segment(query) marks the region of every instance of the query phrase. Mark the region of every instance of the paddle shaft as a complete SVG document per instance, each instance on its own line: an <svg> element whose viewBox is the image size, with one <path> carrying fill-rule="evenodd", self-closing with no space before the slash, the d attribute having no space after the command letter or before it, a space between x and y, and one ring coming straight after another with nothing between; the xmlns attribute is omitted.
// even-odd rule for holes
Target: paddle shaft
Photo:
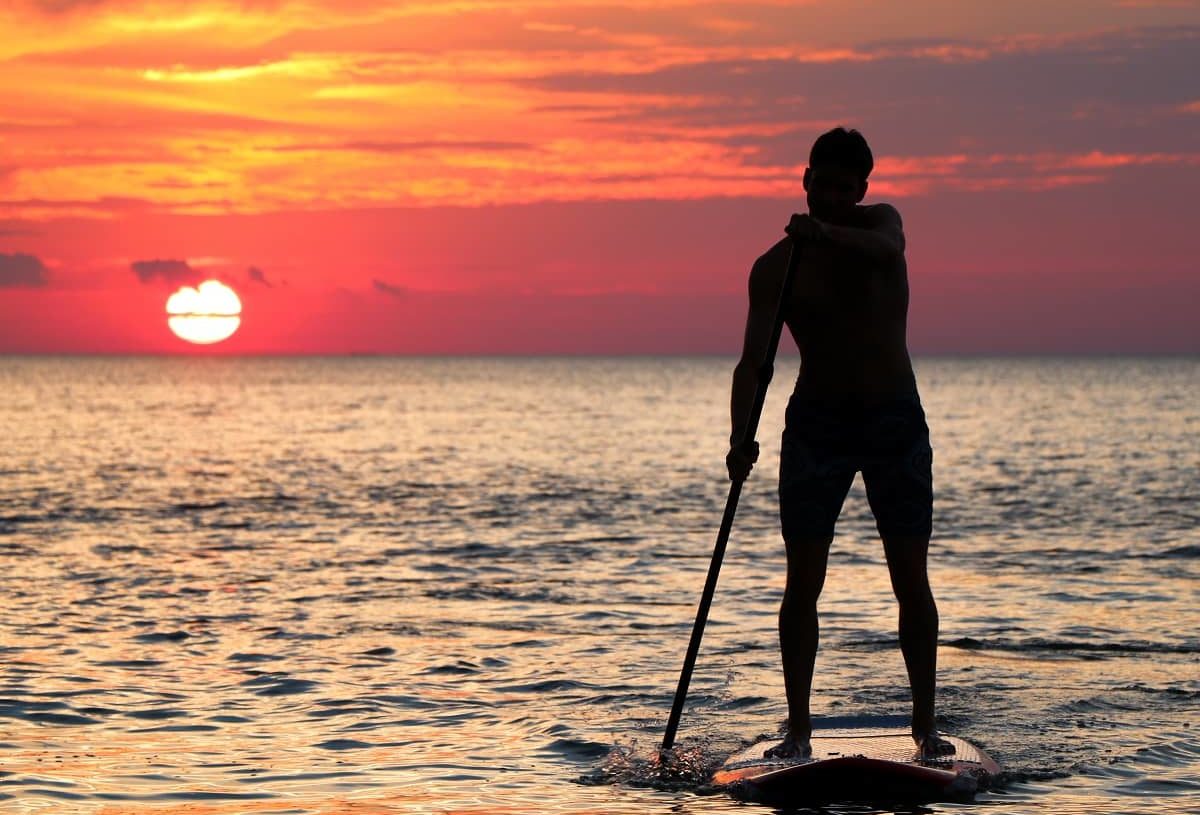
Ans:
<svg viewBox="0 0 1200 815"><path fill-rule="evenodd" d="M707 577L663 740L661 750L667 750L673 746L712 601L744 480L732 479L723 517L717 537ZM800 254L793 239L789 253L772 330L762 363L759 368L755 394L739 443L744 446L754 441L765 400L767 390L773 375L773 366L785 319L787 305Z"/></svg>

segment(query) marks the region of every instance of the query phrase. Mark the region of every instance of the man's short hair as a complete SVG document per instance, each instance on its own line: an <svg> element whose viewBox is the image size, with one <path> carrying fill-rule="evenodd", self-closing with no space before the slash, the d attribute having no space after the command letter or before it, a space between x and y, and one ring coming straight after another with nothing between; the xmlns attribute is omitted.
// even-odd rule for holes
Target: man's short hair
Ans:
<svg viewBox="0 0 1200 815"><path fill-rule="evenodd" d="M857 130L838 127L823 134L813 143L809 159L809 167L827 164L833 164L855 172L864 182L873 169L873 156L865 139Z"/></svg>

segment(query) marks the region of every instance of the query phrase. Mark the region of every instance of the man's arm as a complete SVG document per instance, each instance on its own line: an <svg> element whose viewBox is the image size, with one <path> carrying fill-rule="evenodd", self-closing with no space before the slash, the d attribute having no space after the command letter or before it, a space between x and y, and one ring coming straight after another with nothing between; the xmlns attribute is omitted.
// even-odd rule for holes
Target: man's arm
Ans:
<svg viewBox="0 0 1200 815"><path fill-rule="evenodd" d="M897 210L889 204L877 204L863 209L867 217L862 227L851 227L836 225L816 220L807 215L794 215L788 231L844 249L879 263L895 262L903 253L906 246L901 219Z"/></svg>
<svg viewBox="0 0 1200 815"><path fill-rule="evenodd" d="M775 325L775 309L778 305L788 241L782 240L755 262L750 272L750 309L746 317L745 337L742 343L742 354L733 370L733 384L730 399L730 447L749 440L742 438L758 384L758 376L770 339L770 333ZM727 464L730 468L730 478L740 473L744 479L756 457L754 450L743 450L739 448L731 451ZM740 461L733 461L735 454L740 454Z"/></svg>

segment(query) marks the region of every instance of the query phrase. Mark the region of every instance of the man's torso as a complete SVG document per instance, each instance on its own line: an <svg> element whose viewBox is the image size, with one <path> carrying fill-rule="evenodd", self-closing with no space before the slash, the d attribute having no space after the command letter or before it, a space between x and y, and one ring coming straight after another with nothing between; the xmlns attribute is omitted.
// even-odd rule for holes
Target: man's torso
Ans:
<svg viewBox="0 0 1200 815"><path fill-rule="evenodd" d="M902 254L892 264L870 261L848 250L820 242L803 248L784 319L801 353L801 369L796 389L814 399L836 403L868 405L916 391L916 387L906 343L906 321L908 301L907 272ZM770 249L766 257L781 283L791 243L786 239Z"/></svg>

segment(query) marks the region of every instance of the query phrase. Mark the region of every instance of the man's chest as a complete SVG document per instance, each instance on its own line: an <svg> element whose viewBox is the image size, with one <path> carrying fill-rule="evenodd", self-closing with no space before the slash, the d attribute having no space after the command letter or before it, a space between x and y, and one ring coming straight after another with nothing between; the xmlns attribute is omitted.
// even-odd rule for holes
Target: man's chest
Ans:
<svg viewBox="0 0 1200 815"><path fill-rule="evenodd" d="M884 306L895 296L891 278L886 269L828 247L815 246L807 250L798 269L793 291L793 303L803 311L815 310L825 313L858 313L875 311Z"/></svg>

